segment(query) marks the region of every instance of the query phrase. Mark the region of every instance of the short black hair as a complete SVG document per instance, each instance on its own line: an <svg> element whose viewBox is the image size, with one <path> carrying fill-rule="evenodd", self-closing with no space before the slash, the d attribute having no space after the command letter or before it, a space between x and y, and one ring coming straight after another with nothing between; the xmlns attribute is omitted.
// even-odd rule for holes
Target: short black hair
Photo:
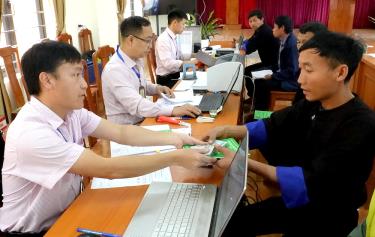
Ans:
<svg viewBox="0 0 375 237"><path fill-rule="evenodd" d="M48 40L34 45L29 49L25 53L22 57L21 62L23 75L26 82L28 91L30 95L38 95L40 92L39 75L43 72L52 73L56 72L57 68L64 63L81 63L81 55L77 49L71 45L66 43Z"/></svg>
<svg viewBox="0 0 375 237"><path fill-rule="evenodd" d="M326 25L323 24L319 22L308 22L300 26L299 31L300 33L305 34L305 33L310 32L314 34L321 33L319 32L324 32L328 30Z"/></svg>
<svg viewBox="0 0 375 237"><path fill-rule="evenodd" d="M184 19L188 20L186 12L183 11L179 9L172 9L168 14L168 25L169 25L175 20L180 21Z"/></svg>
<svg viewBox="0 0 375 237"><path fill-rule="evenodd" d="M120 27L121 37L123 37L124 38L129 36L130 35L138 35L142 33L143 27L151 26L150 21L143 17L137 16L132 16L125 19L121 22Z"/></svg>
<svg viewBox="0 0 375 237"><path fill-rule="evenodd" d="M275 18L275 23L280 29L283 25L284 27L284 32L288 34L292 32L293 28L293 24L291 18L288 16L279 16Z"/></svg>
<svg viewBox="0 0 375 237"><path fill-rule="evenodd" d="M321 32L315 35L308 41L302 45L299 51L301 52L308 49L314 49L319 56L327 58L332 69L336 68L339 64L344 64L348 66L348 74L346 78L345 77L345 82L348 82L355 71L365 51L364 45L358 41L354 39L343 34L332 32L327 31L325 32Z"/></svg>
<svg viewBox="0 0 375 237"><path fill-rule="evenodd" d="M250 11L248 15L248 19L249 19L254 16L255 16L259 19L263 19L263 14L261 10L255 9L257 10L254 10Z"/></svg>

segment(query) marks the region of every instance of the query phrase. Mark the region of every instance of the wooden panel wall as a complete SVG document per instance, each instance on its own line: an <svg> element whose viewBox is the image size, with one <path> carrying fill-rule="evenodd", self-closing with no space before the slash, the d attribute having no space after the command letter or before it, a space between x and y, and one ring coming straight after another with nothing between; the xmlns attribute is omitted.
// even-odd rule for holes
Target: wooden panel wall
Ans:
<svg viewBox="0 0 375 237"><path fill-rule="evenodd" d="M350 34L352 31L354 15L355 7L355 0L330 0L330 10L329 15L328 26L329 30L337 32L345 33Z"/></svg>

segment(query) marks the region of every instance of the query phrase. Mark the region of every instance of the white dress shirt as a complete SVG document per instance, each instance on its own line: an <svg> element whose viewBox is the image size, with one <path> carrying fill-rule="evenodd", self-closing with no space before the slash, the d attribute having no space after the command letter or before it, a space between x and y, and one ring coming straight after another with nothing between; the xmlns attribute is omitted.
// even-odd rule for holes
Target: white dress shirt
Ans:
<svg viewBox="0 0 375 237"><path fill-rule="evenodd" d="M182 54L179 46L178 45L176 40L177 36L167 27L165 31L159 36L156 42L155 50L156 56L156 62L157 66L156 70L156 74L162 76L166 75L180 71L180 68L183 63L180 59Z"/></svg>
<svg viewBox="0 0 375 237"><path fill-rule="evenodd" d="M31 96L30 101L22 107L16 118L10 125L7 133L3 167L2 171L3 193L3 205L0 209L0 231L14 232L40 232L51 227L56 220L73 201L80 192L80 186L81 176L67 172L84 151L83 138L91 134L99 125L101 118L85 109L75 110L69 113L64 120L37 99Z"/></svg>
<svg viewBox="0 0 375 237"><path fill-rule="evenodd" d="M157 85L151 83L146 80L143 69L143 60L141 59L134 61L130 58L119 48L106 65L102 73L102 83L103 97L107 118L109 120L118 124L135 124L141 122L146 117L155 117L159 115L171 116L174 106L170 105L162 105L151 101L143 97L139 93L140 83L146 90L146 95L153 95L157 94ZM140 74L140 79L132 68L136 66ZM118 54L122 57L124 61L120 58Z"/></svg>

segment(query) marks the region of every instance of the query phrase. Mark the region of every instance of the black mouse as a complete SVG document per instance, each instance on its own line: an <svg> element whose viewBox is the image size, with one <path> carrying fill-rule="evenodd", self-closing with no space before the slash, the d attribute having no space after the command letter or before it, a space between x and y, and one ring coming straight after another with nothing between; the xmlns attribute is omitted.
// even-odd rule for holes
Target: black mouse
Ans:
<svg viewBox="0 0 375 237"><path fill-rule="evenodd" d="M77 236L78 237L97 237L97 235L85 233L83 233Z"/></svg>

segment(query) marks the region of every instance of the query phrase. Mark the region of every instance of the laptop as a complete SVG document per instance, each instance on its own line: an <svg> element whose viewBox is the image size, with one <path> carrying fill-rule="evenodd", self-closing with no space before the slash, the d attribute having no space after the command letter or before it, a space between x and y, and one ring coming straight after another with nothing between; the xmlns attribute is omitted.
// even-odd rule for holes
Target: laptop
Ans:
<svg viewBox="0 0 375 237"><path fill-rule="evenodd" d="M197 52L196 57L197 60L203 63L209 67L214 66L216 62L218 60L207 53L200 50L200 51Z"/></svg>
<svg viewBox="0 0 375 237"><path fill-rule="evenodd" d="M198 107L202 112L208 112L211 110L218 110L222 105L223 107L232 90L236 82L239 75L241 65L239 64L236 71L233 76L225 93L207 93L203 95L202 99L199 104Z"/></svg>
<svg viewBox="0 0 375 237"><path fill-rule="evenodd" d="M181 236L188 237L217 237L221 236L243 195L245 191L247 183L248 136L246 136L243 140L219 187L214 185L206 184L170 183L155 182L151 183L142 201L125 232L123 236L126 237ZM184 190L188 190L192 195L188 195L185 191L181 191L175 186L182 186Z"/></svg>

